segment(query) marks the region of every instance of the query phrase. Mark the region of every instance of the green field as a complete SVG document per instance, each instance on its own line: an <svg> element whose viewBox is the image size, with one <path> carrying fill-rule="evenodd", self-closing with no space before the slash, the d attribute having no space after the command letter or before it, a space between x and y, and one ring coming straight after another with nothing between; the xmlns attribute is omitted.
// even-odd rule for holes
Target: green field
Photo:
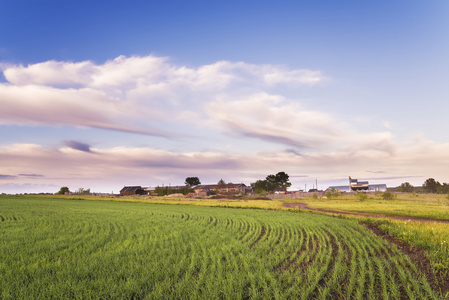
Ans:
<svg viewBox="0 0 449 300"><path fill-rule="evenodd" d="M323 197L315 199L311 197L294 199L289 201L296 202L305 202L310 208L321 209L334 210L346 212L376 214L381 214L387 216L407 217L417 218L439 220L449 220L449 202L448 195L428 194L398 194L394 200L383 200L381 192L377 194L370 194L365 201L359 201L356 195L343 195L329 199Z"/></svg>
<svg viewBox="0 0 449 300"><path fill-rule="evenodd" d="M354 299L440 299L444 296L433 289L416 265L394 246L355 221L302 212L296 213L291 212L205 207L186 205L168 205L126 202L73 200L48 197L24 197L2 196L0 200L0 299L104 299L170 299L191 298L214 299Z"/></svg>
<svg viewBox="0 0 449 300"><path fill-rule="evenodd" d="M411 193L407 194L398 194L394 200L382 200L382 194L371 194L365 201L361 201L354 195L343 195L329 199L323 197L315 199L311 197L307 198L295 199L290 200L287 202L300 202L306 204L312 209L319 209L329 211L333 211L335 215L339 212L383 216L383 218L372 219L367 221L376 224L379 228L400 240L412 246L422 249L432 263L432 268L436 271L440 272L440 276L449 278L449 223L449 200L447 195L429 194L418 194ZM356 215L352 218L367 219ZM420 221L412 218L426 219ZM447 222L441 223L437 221L445 221Z"/></svg>

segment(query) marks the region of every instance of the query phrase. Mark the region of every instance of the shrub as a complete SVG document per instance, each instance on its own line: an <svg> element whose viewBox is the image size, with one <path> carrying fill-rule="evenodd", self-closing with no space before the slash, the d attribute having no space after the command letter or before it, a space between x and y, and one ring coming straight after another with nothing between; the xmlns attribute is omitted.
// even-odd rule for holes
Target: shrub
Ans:
<svg viewBox="0 0 449 300"><path fill-rule="evenodd" d="M319 196L315 193L316 194L313 194L312 198L315 199L319 198L317 197Z"/></svg>
<svg viewBox="0 0 449 300"><path fill-rule="evenodd" d="M394 200L396 197L396 195L390 191L387 190L387 191L382 194L383 201L384 200Z"/></svg>
<svg viewBox="0 0 449 300"><path fill-rule="evenodd" d="M331 199L333 195L332 192L330 192L330 191L326 193L326 198Z"/></svg>
<svg viewBox="0 0 449 300"><path fill-rule="evenodd" d="M366 200L368 197L365 193L361 192L358 192L357 195L357 199L362 202Z"/></svg>

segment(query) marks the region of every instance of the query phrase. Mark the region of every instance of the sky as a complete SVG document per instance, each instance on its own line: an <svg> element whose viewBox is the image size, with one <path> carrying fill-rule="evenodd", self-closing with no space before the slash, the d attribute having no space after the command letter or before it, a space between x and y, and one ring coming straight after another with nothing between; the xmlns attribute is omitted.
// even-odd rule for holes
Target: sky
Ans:
<svg viewBox="0 0 449 300"><path fill-rule="evenodd" d="M62 185L74 190L88 188L95 192L118 192L123 186L138 185L146 187L183 185L186 177L198 177L203 184L215 184L221 179L228 182L249 184L281 171L289 173L292 189L321 188L348 183L348 176L394 187L406 182L419 186L428 178L449 183L449 17L449 1L380 0L375 1L207 1L0 0L0 193L57 192Z"/></svg>

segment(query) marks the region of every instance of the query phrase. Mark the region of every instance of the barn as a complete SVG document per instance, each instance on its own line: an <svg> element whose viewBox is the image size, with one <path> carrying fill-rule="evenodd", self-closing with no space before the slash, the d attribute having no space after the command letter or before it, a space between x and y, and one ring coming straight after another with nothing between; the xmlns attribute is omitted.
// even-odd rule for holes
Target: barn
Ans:
<svg viewBox="0 0 449 300"><path fill-rule="evenodd" d="M124 186L120 191L120 195L144 195L149 194L140 186Z"/></svg>

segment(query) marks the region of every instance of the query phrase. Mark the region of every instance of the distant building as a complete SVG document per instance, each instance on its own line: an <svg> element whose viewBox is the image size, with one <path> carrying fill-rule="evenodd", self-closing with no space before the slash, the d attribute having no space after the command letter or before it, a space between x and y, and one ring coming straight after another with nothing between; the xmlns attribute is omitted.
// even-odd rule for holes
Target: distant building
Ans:
<svg viewBox="0 0 449 300"><path fill-rule="evenodd" d="M387 187L386 184L372 184L374 185L369 185L368 191L371 192L385 192L387 191Z"/></svg>
<svg viewBox="0 0 449 300"><path fill-rule="evenodd" d="M349 185L345 186L331 186L327 189L331 190L343 192L355 192L359 191L374 192L383 192L387 191L387 187L386 184L371 184L370 185L368 181L358 181L357 179L353 179L349 176Z"/></svg>
<svg viewBox="0 0 449 300"><path fill-rule="evenodd" d="M140 186L124 186L120 191L120 195L145 195L149 193Z"/></svg>
<svg viewBox="0 0 449 300"><path fill-rule="evenodd" d="M217 184L204 185L200 185L192 187L196 194L204 193L208 193L208 194L213 191L217 192L230 193L238 193L245 194L247 190L247 186L242 183L238 184L229 183L221 185Z"/></svg>
<svg viewBox="0 0 449 300"><path fill-rule="evenodd" d="M368 190L369 188L369 182L367 181L358 181L358 179L352 179L350 176L349 178L349 184L351 191L361 191Z"/></svg>

